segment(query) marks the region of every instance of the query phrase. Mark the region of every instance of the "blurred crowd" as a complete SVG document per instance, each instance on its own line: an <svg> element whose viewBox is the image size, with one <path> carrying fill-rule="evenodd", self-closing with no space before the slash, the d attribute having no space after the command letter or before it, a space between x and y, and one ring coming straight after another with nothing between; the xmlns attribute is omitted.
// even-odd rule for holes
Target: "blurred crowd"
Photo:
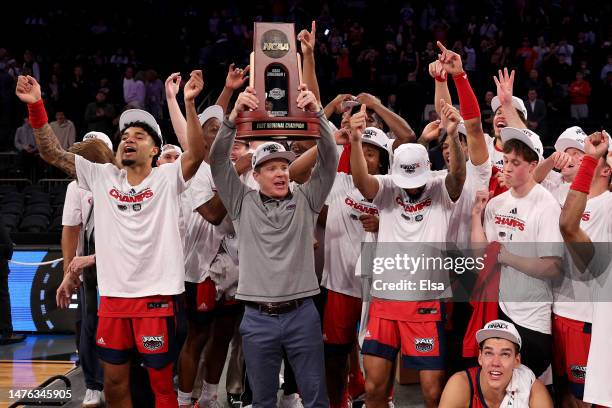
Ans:
<svg viewBox="0 0 612 408"><path fill-rule="evenodd" d="M485 126L492 124L491 100L495 86L491 78L504 65L517 70L514 94L524 99L528 110L528 126L540 135L545 146L550 146L562 130L575 123L590 131L609 126L612 119L612 27L609 23L612 5L607 2L496 0L474 2L444 1L329 1L271 0L260 2L227 1L220 5L193 1L120 3L113 0L100 7L69 7L62 1L39 6L36 12L27 9L15 12L1 27L0 60L0 151L15 151L25 157L37 154L32 133L23 108L13 95L18 74L31 74L41 83L55 132L66 147L79 140L85 132L95 130L116 136L118 116L127 106L147 109L159 121L169 141L173 140L165 100L163 82L171 66L185 72L196 65L204 70L206 87L199 103L213 102L206 99L219 93L214 84L222 84L229 63L245 66L252 51L253 21L275 21L294 22L297 30L309 28L311 19L317 21L316 63L317 74L324 104L340 93L368 92L379 97L388 108L401 115L417 131L435 117L432 88L427 79L428 64L438 57L437 39L462 56L465 69L480 101ZM33 166L26 158L20 165Z"/></svg>

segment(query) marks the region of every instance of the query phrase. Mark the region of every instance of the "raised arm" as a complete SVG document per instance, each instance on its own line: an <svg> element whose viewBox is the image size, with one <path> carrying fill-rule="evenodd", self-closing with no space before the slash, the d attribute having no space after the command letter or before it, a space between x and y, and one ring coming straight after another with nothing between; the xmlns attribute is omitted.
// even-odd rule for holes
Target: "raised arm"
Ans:
<svg viewBox="0 0 612 408"><path fill-rule="evenodd" d="M331 127L328 121L325 117L324 112L313 93L308 90L304 83L300 87L300 93L297 100L297 107L310 112L316 112L320 122L320 137L317 142L317 159L309 181L304 184L303 190L310 204L312 210L318 213L322 208L329 193L333 185L338 164L338 155Z"/></svg>
<svg viewBox="0 0 612 408"><path fill-rule="evenodd" d="M249 78L248 73L250 69L250 65L243 69L239 68L236 68L234 63L230 64L226 78L224 87L215 104L221 106L225 114L227 112L229 104L234 92L242 87Z"/></svg>
<svg viewBox="0 0 612 408"><path fill-rule="evenodd" d="M371 200L375 198L380 188L378 180L373 176L368 173L367 164L362 148L362 136L366 126L366 105L362 103L360 111L355 114L350 118L351 136L351 153L350 160L352 177L355 186L367 200Z"/></svg>
<svg viewBox="0 0 612 408"><path fill-rule="evenodd" d="M318 103L321 104L321 98L316 74L314 54L314 48L316 40L316 22L312 20L311 27L311 31L304 29L299 33L297 38L300 42L303 59L303 82L314 95Z"/></svg>
<svg viewBox="0 0 612 408"><path fill-rule="evenodd" d="M452 101L449 90L447 80L447 72L442 64L439 59L429 64L429 73L431 77L435 80L434 103L435 109L439 116L441 116L438 100L442 99L446 102L452 105ZM445 126L444 122L442 125Z"/></svg>
<svg viewBox="0 0 612 408"><path fill-rule="evenodd" d="M559 169L560 170L567 166L571 160L571 157L567 153L561 152L554 152L553 154L541 162L536 168L534 172L534 178L537 183L541 183L548 175L553 168Z"/></svg>
<svg viewBox="0 0 612 408"><path fill-rule="evenodd" d="M180 89L181 80L181 76L178 72L170 75L165 82L165 86L166 100L173 129L180 145L183 150L188 150L189 147L187 142L186 129L187 126L185 118L182 113L177 100L176 97Z"/></svg>
<svg viewBox="0 0 612 408"><path fill-rule="evenodd" d="M71 177L76 178L75 159L74 154L65 151L61 146L56 136L48 123L48 118L41 95L40 85L32 76L19 76L17 81L16 92L17 97L23 102L27 104L29 113L30 123L33 129L36 142L41 158L50 164L61 169Z"/></svg>
<svg viewBox="0 0 612 408"><path fill-rule="evenodd" d="M210 155L210 163L212 176L219 195L232 220L238 219L240 213L242 200L248 189L241 181L230 159L230 155L236 131L235 127L235 123L238 113L242 112L248 109L256 109L259 103L254 88L248 87L239 96L233 109L229 116L223 123L211 148Z"/></svg>
<svg viewBox="0 0 612 408"><path fill-rule="evenodd" d="M371 109L381 118L395 136L395 139L393 145L393 151L402 144L407 143L412 143L416 142L416 136L414 132L407 122L402 117L385 107L380 100L372 95L365 93L361 93L356 97L357 101Z"/></svg>
<svg viewBox="0 0 612 408"><path fill-rule="evenodd" d="M338 94L335 98L324 107L324 110L326 118L329 119L335 114L339 115L343 114L342 107L342 103L350 100L354 100L353 96L349 94Z"/></svg>
<svg viewBox="0 0 612 408"><path fill-rule="evenodd" d="M441 111L443 119L446 123L447 137L450 155L448 173L445 180L446 188L452 201L457 201L461 194L466 176L466 160L460 142L457 128L461 118L458 111L451 105L440 99Z"/></svg>
<svg viewBox="0 0 612 408"><path fill-rule="evenodd" d="M472 209L471 241L472 245L475 246L478 244L487 244L488 242L483 226L483 213L486 207L486 205L490 197L490 194L488 190L478 190L476 194L474 205Z"/></svg>
<svg viewBox="0 0 612 408"><path fill-rule="evenodd" d="M453 51L446 49L442 43L438 41L437 44L441 51L439 55L439 61L447 73L451 75L457 89L460 107L460 112L463 119L467 134L467 142L470 161L476 166L480 165L489 160L488 151L482 126L480 108L476 97L462 66L461 56Z"/></svg>
<svg viewBox="0 0 612 408"><path fill-rule="evenodd" d="M309 180L312 169L315 165L318 153L317 145L309 149L292 162L289 167L289 171L290 179L298 183L302 184Z"/></svg>
<svg viewBox="0 0 612 408"><path fill-rule="evenodd" d="M204 133L198 118L195 103L195 99L203 89L204 83L201 70L195 70L191 73L189 81L185 84L184 91L184 96L187 120L187 141L188 149L183 154L180 159L183 176L186 181L192 178L196 173L207 153L210 147L204 137Z"/></svg>
<svg viewBox="0 0 612 408"><path fill-rule="evenodd" d="M590 263L595 253L595 249L589 236L580 227L581 218L586 206L591 184L596 168L601 157L605 157L608 149L608 137L602 137L600 131L588 137L585 141L585 154L581 165L571 186L561 212L559 223L561 233L569 251L575 264L580 270L585 271L587 267Z"/></svg>
<svg viewBox="0 0 612 408"><path fill-rule="evenodd" d="M513 91L513 85L515 72L513 69L509 75L507 67L502 70L498 70L498 77L493 77L495 83L497 88L497 95L499 98L504 115L507 121L507 126L522 129L526 128L525 123L520 118L515 108L512 103Z"/></svg>

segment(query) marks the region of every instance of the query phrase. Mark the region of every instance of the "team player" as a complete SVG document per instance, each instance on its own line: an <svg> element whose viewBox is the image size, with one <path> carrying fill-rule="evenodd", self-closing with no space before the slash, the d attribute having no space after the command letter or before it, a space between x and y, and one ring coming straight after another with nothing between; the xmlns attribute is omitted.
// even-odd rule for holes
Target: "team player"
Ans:
<svg viewBox="0 0 612 408"><path fill-rule="evenodd" d="M379 210L380 216L378 242L445 242L452 205L460 196L465 179L465 158L458 139L457 127L460 121L460 115L450 104L440 101L444 105L441 110L446 120L451 152L450 168L446 177L432 177L427 152L421 144L405 144L395 150L391 175L370 175L362 147L362 135L366 125L366 113L363 105L360 112L351 117L351 167L353 182L365 199L371 200ZM439 297L435 293L415 294L415 301L397 300L397 294L386 291L374 292L370 307L367 332L362 349L366 379L366 406L371 407L383 407L387 405L387 395L393 379L392 371L397 353L401 350L403 367L419 369L421 387L427 407L437 406L443 387L445 363L444 336L443 323L444 315ZM393 280L393 276L384 274L379 277ZM411 277L407 275L396 276L397 280ZM425 272L417 271L421 276L425 279ZM410 293L404 293L411 300Z"/></svg>
<svg viewBox="0 0 612 408"><path fill-rule="evenodd" d="M570 388L576 398L580 399L579 394L575 393L584 383L584 392L580 406L593 405L612 407L612 389L609 385L610 347L612 302L610 302L611 284L610 257L612 237L612 224L609 211L612 206L612 194L607 190L611 180L612 153L610 153L610 140L606 132L597 132L585 139L584 157L566 198L559 221L561 232L571 257L572 267L584 273L590 281L592 292L592 330L589 348L587 334L582 333L583 324L564 318L559 324L564 330L560 333L563 347L563 368L571 384ZM574 307L581 308L581 299L575 299Z"/></svg>
<svg viewBox="0 0 612 408"><path fill-rule="evenodd" d="M184 275L183 252L178 224L179 196L186 188L186 183L196 172L204 156L204 141L188 129L189 147L178 162L152 169L152 159L160 153L162 140L158 125L149 113L139 110L128 110L120 117L122 171L110 164L98 165L62 150L49 125L38 83L30 76L19 76L16 92L18 97L27 104L38 147L43 159L76 177L81 188L92 192L96 208L94 216L98 244L96 258L100 299L98 332L96 336L99 356L103 362L106 400L110 406L131 406L129 387L129 368L130 352L134 347L139 352L148 371L157 407L177 407L176 395L173 389L172 374L175 295L184 292ZM184 91L186 108L195 111L195 98L203 88L202 71L193 71Z"/></svg>
<svg viewBox="0 0 612 408"><path fill-rule="evenodd" d="M440 404L440 408L505 408L509 407L552 408L553 404L549 394L543 383L538 380L529 368L521 364L521 337L515 326L509 322L501 320L494 320L487 323L484 328L476 332L476 340L479 345L478 361L479 365L457 373L452 376L445 387Z"/></svg>
<svg viewBox="0 0 612 408"><path fill-rule="evenodd" d="M556 218L560 212L559 206L551 194L534 180L533 173L541 158L542 146L538 136L528 129L502 128L501 139L504 144L504 179L510 190L495 197L486 205L483 227L481 215L489 195L488 191L478 192L472 220L472 242L476 244L497 241L503 244L497 261L502 265L499 287L499 317L515 324L523 340L522 361L538 376L542 375L551 363L551 316L552 296L551 279L560 276L562 247L553 243L561 242L561 236L557 225L548 221Z"/></svg>

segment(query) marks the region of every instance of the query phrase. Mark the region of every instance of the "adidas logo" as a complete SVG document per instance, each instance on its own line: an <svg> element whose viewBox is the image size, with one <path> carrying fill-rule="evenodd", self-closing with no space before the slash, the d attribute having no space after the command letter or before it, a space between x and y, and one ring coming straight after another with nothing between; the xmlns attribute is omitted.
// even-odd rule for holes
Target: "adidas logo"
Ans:
<svg viewBox="0 0 612 408"><path fill-rule="evenodd" d="M514 209L510 210L510 213L516 215L517 213L517 208L512 208Z"/></svg>
<svg viewBox="0 0 612 408"><path fill-rule="evenodd" d="M97 343L101 345L105 345L106 344L103 338L104 337L100 337L97 341Z"/></svg>

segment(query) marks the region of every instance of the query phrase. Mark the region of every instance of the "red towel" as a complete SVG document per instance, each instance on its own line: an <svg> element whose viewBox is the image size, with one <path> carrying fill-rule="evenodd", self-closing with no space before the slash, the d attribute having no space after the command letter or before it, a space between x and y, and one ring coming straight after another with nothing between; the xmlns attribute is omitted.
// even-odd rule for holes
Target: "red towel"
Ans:
<svg viewBox="0 0 612 408"><path fill-rule="evenodd" d="M340 156L338 165L337 172L348 173L346 174L351 174L350 168L350 164L351 148L350 144L348 144L343 146L343 150Z"/></svg>
<svg viewBox="0 0 612 408"><path fill-rule="evenodd" d="M463 358L478 357L478 345L475 335L477 331L484 327L487 322L498 319L498 300L501 265L496 261L501 248L501 243L494 241L488 245L485 253L486 255L483 268L479 274L472 295L470 303L472 307L472 314L463 341Z"/></svg>
<svg viewBox="0 0 612 408"><path fill-rule="evenodd" d="M492 169L492 174L490 180L489 187L489 191L493 193L491 198L501 194L506 191L508 190L508 188L500 185L498 180L496 176L500 171L494 165Z"/></svg>

